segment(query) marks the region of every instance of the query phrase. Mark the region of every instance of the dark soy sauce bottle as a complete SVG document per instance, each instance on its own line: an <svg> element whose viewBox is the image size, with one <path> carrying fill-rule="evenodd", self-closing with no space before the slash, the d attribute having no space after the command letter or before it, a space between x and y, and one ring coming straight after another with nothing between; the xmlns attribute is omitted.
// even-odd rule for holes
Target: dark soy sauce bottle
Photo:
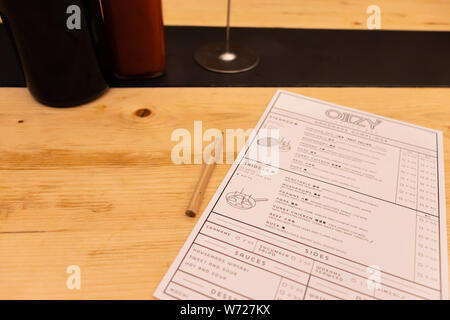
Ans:
<svg viewBox="0 0 450 320"><path fill-rule="evenodd" d="M57 107L69 107L86 103L100 96L108 87L104 77L107 72L102 65L99 58L104 55L104 44L102 18L99 0L0 0L0 13L16 48L26 80L29 91L40 102L46 105Z"/></svg>

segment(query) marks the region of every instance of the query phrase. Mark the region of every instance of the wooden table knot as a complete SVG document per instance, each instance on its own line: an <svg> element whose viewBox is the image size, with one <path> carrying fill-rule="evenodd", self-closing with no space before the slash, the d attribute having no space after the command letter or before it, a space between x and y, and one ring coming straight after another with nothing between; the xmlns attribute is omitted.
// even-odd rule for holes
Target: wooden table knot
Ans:
<svg viewBox="0 0 450 320"><path fill-rule="evenodd" d="M143 118L150 116L152 112L151 111L150 109L146 108L142 108L138 110L135 113L136 116Z"/></svg>

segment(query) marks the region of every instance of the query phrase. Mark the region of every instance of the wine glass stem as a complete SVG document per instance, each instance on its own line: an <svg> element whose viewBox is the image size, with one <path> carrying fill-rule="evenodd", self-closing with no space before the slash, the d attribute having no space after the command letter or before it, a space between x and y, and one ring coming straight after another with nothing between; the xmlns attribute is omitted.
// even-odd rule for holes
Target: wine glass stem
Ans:
<svg viewBox="0 0 450 320"><path fill-rule="evenodd" d="M230 18L231 4L231 0L228 0L227 18L226 35L226 51L227 53L230 52Z"/></svg>

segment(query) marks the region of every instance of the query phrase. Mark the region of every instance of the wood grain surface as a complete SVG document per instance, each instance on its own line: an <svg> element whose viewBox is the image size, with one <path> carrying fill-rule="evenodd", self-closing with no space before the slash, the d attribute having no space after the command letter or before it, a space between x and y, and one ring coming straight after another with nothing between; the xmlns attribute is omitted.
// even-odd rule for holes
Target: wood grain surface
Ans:
<svg viewBox="0 0 450 320"><path fill-rule="evenodd" d="M162 88L112 89L99 100L79 108L55 109L42 106L33 100L26 89L0 87L0 299L112 299L151 299L154 290L178 252L197 220L185 216L184 212L201 170L201 165L174 165L170 157L171 149L177 143L170 140L171 133L178 128L193 129L194 120L202 120L204 129L248 129L253 127L277 88ZM450 182L450 89L328 88L297 88L290 91L444 131L445 138L446 182ZM366 1L235 0L233 21L238 25L260 26L364 28ZM401 29L449 29L450 13L448 1L377 1L391 18L383 22L383 26ZM165 0L165 15L167 24L220 25L225 0ZM77 264L81 269L81 290L68 290L66 267ZM218 165L214 173L203 204L204 208L227 171L229 165ZM143 109L151 110L146 117L146 112L136 112Z"/></svg>
<svg viewBox="0 0 450 320"><path fill-rule="evenodd" d="M381 8L382 29L411 30L450 30L450 1L444 0L232 0L232 12L231 23L235 26L285 27L302 28L366 29L367 14L366 10L369 5L377 5ZM227 0L163 0L165 12L165 23L175 25L224 25Z"/></svg>

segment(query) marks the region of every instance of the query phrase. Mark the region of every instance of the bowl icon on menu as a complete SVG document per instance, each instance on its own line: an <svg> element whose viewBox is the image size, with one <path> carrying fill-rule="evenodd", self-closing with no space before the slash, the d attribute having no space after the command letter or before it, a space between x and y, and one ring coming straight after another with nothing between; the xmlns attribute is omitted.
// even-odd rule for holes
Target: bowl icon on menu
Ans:
<svg viewBox="0 0 450 320"><path fill-rule="evenodd" d="M248 194L244 193L244 189L240 190L242 191L237 191L231 192L226 195L226 200L229 205L237 209L242 210L248 210L254 208L258 202L268 201L268 199L266 198L255 198L250 194Z"/></svg>

